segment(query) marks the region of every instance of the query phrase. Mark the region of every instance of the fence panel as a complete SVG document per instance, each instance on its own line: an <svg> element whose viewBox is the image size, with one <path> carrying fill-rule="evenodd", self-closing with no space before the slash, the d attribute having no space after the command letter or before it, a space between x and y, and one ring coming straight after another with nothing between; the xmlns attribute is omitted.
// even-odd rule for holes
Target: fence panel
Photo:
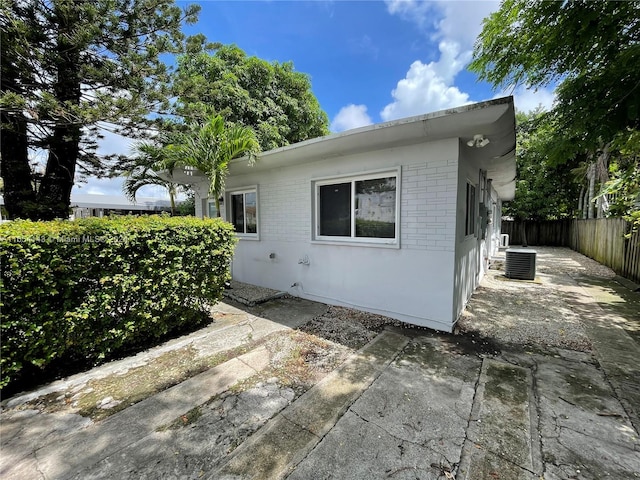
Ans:
<svg viewBox="0 0 640 480"><path fill-rule="evenodd" d="M640 230L636 230L626 242L626 246L625 257L622 270L620 274L624 277L628 278L636 282L640 283Z"/></svg>

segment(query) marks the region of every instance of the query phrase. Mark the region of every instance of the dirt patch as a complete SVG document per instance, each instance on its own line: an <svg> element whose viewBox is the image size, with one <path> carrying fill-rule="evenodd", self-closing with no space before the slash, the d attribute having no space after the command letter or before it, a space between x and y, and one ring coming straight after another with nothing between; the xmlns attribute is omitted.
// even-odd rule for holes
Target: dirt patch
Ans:
<svg viewBox="0 0 640 480"><path fill-rule="evenodd" d="M480 287L476 291L459 319L456 329L457 333L478 335L486 338L490 338L506 347L527 348L537 351L546 351L550 348L559 348L591 353L592 346L578 314L557 291L557 282L563 282L562 278L548 276L544 277L538 282L527 282L505 279L502 270L489 270Z"/></svg>
<svg viewBox="0 0 640 480"><path fill-rule="evenodd" d="M407 325L397 320L387 317L343 307L331 306L325 314L315 318L301 327L300 330L326 339L352 349L359 349L371 341L387 326L403 327Z"/></svg>
<svg viewBox="0 0 640 480"><path fill-rule="evenodd" d="M269 336L263 344L269 353L270 359L269 367L257 374L233 386L231 390L236 393L249 389L260 383L268 380L275 381L282 386L292 388L299 396L314 385L328 373L344 362L353 351L347 347L306 332L293 330L283 334Z"/></svg>

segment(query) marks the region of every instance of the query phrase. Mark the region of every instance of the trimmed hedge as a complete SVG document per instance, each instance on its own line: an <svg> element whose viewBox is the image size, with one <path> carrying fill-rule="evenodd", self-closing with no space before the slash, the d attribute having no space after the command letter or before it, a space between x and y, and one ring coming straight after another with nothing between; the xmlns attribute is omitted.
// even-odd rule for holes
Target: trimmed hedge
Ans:
<svg viewBox="0 0 640 480"><path fill-rule="evenodd" d="M219 300L226 281L230 278L229 267L235 243L234 227L218 219L158 216L134 217L129 216L52 222L13 221L0 225L0 264L1 272L0 295L2 345L0 352L0 389L19 378L24 369L33 366L45 368L55 361L68 360L85 361L88 366L135 345L143 345L202 318L207 304Z"/></svg>

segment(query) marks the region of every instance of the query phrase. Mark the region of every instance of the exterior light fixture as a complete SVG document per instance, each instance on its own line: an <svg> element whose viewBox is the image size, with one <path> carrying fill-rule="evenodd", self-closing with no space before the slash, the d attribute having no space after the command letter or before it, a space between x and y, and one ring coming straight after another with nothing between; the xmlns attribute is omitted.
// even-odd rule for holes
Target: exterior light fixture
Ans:
<svg viewBox="0 0 640 480"><path fill-rule="evenodd" d="M480 148L484 147L490 143L489 139L485 137L481 134L476 134L473 138L466 143L470 147Z"/></svg>

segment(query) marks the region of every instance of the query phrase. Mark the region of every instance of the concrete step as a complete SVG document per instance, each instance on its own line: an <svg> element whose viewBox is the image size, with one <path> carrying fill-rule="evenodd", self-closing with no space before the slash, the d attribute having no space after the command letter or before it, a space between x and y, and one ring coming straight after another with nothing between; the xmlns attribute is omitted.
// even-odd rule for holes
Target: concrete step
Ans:
<svg viewBox="0 0 640 480"><path fill-rule="evenodd" d="M353 403L380 375L402 350L409 341L407 337L386 330L378 336L291 405L275 417L234 451L227 461L219 468L207 474L207 478L224 479L252 478L259 479L284 477L308 454L333 427Z"/></svg>
<svg viewBox="0 0 640 480"><path fill-rule="evenodd" d="M214 396L228 390L232 385L261 371L269 365L268 353L263 346L251 351L191 378L109 417L103 421L90 425L66 438L51 442L42 439L36 422L20 431L18 436L14 436L3 448L2 462L0 462L0 477L7 479L50 478L67 478L82 468L95 464L121 450L126 448L192 409L204 403ZM20 440L24 443L23 448L18 448ZM69 422L65 417L60 421Z"/></svg>
<svg viewBox="0 0 640 480"><path fill-rule="evenodd" d="M514 480L528 480L540 478L534 472L534 457L532 450L531 410L534 408L531 371L526 368L495 360L484 358L467 434L467 438L463 450L457 478L464 480L484 480L498 478Z"/></svg>

